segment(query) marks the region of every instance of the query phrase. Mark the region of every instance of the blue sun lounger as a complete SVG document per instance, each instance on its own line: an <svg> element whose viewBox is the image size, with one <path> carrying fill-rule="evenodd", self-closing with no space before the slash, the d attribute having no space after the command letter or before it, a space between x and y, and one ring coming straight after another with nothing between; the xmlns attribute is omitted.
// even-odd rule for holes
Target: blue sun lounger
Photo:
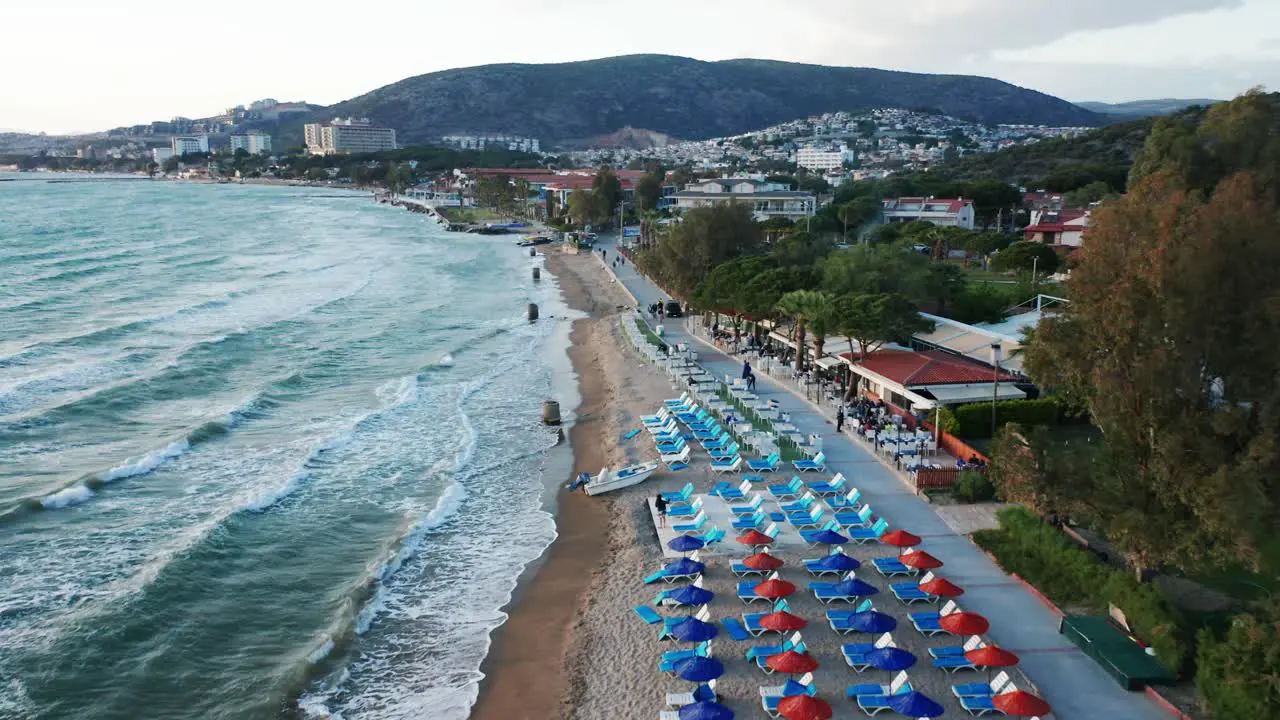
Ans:
<svg viewBox="0 0 1280 720"><path fill-rule="evenodd" d="M886 520L883 517L878 519L872 527L868 528L854 528L846 530L844 534L848 536L852 542L861 545L878 539L887 531L888 525Z"/></svg>
<svg viewBox="0 0 1280 720"><path fill-rule="evenodd" d="M870 667L870 663L866 661L866 654L877 648L890 647L896 646L891 634L887 632L881 635L877 640L871 643L861 643L843 644L841 648L842 654L847 664L857 672L861 672Z"/></svg>
<svg viewBox="0 0 1280 720"><path fill-rule="evenodd" d="M750 604L758 600L768 602L769 599L759 595L755 592L754 588L762 582L761 580L748 580L737 583L737 597L745 603ZM775 571L769 575L768 579L777 579L780 575Z"/></svg>
<svg viewBox="0 0 1280 720"><path fill-rule="evenodd" d="M660 628L658 638L659 641L675 639L671 632L674 626L687 620L687 616L678 616L676 617L664 618L662 628ZM709 607L705 605L692 617L703 622L711 622L711 615Z"/></svg>
<svg viewBox="0 0 1280 720"><path fill-rule="evenodd" d="M752 471L763 472L775 472L781 463L781 456L777 453L772 453L764 459L748 461L748 466Z"/></svg>
<svg viewBox="0 0 1280 720"><path fill-rule="evenodd" d="M696 533L701 531L709 519L704 511L700 511L692 520L686 523L672 525L672 530L677 533L683 534Z"/></svg>
<svg viewBox="0 0 1280 720"><path fill-rule="evenodd" d="M961 699L968 697L982 697L989 698L1002 691L1006 690L1010 682L1010 678L1007 672L1001 671L989 682L980 682L952 685L951 690L953 695Z"/></svg>
<svg viewBox="0 0 1280 720"><path fill-rule="evenodd" d="M744 655L748 661L753 661L760 657L766 657L795 649L797 645L802 643L802 637L800 632L796 631L782 643L777 645L757 645L747 649Z"/></svg>
<svg viewBox="0 0 1280 720"><path fill-rule="evenodd" d="M761 509L764 501L763 496L758 493L754 493L750 501L744 505L731 505L729 506L732 513L739 516L753 514Z"/></svg>
<svg viewBox="0 0 1280 720"><path fill-rule="evenodd" d="M651 625L661 623L663 620L662 616L652 609L644 605L639 605L632 609L642 620Z"/></svg>
<svg viewBox="0 0 1280 720"><path fill-rule="evenodd" d="M833 519L820 528L812 530L801 530L800 535L810 549L823 543L818 542L817 538L820 533L825 530L830 530L834 532L840 532L839 524Z"/></svg>
<svg viewBox="0 0 1280 720"><path fill-rule="evenodd" d="M735 487L729 481L722 481L716 484L710 492L711 495L718 496L727 501L734 500L745 499L747 493L751 492L752 487L750 479L745 479Z"/></svg>
<svg viewBox="0 0 1280 720"><path fill-rule="evenodd" d="M693 649L676 650L664 652L659 661L659 671L675 676L675 665L683 660L695 657L712 657L711 640L700 643Z"/></svg>
<svg viewBox="0 0 1280 720"><path fill-rule="evenodd" d="M799 496L805 489L798 476L794 476L787 484L777 484L769 485L767 489L775 498L793 498Z"/></svg>
<svg viewBox="0 0 1280 720"><path fill-rule="evenodd" d="M760 626L760 620L764 617L774 612L790 612L790 607L786 599L782 599L775 602L769 611L752 613L742 613L741 617L745 628L751 635L757 636L770 631Z"/></svg>
<svg viewBox="0 0 1280 720"><path fill-rule="evenodd" d="M806 511L812 507L817 501L817 497L811 492L805 492L805 494L797 500L786 503L780 503L779 508L783 513L793 513Z"/></svg>
<svg viewBox="0 0 1280 720"><path fill-rule="evenodd" d="M808 510L787 514L788 521L797 529L806 529L815 528L825 523L828 519L824 507L818 505Z"/></svg>
<svg viewBox="0 0 1280 720"><path fill-rule="evenodd" d="M830 508L837 511L844 510L858 510L861 506L861 491L857 488L851 488L846 494L827 499L826 502Z"/></svg>
<svg viewBox="0 0 1280 720"><path fill-rule="evenodd" d="M921 578L919 582L894 583L890 585L890 590L896 598L907 604L913 604L917 602L936 602L938 597L925 592L919 589L919 585L933 579L934 575L930 572Z"/></svg>
<svg viewBox="0 0 1280 720"><path fill-rule="evenodd" d="M842 473L838 473L831 481L821 481L805 483L809 490L821 496L838 495L842 494L847 491L846 480Z"/></svg>
<svg viewBox="0 0 1280 720"><path fill-rule="evenodd" d="M676 455L689 448L683 438L679 438L673 442L660 442L655 445L660 454L669 455Z"/></svg>
<svg viewBox="0 0 1280 720"><path fill-rule="evenodd" d="M804 674L798 681L789 681L785 685L775 686L760 686L760 692L762 707L771 718L780 718L779 704L787 695L787 690L798 685L806 688L801 692L792 694L802 694L811 696L816 696L817 691L812 672Z"/></svg>
<svg viewBox="0 0 1280 720"><path fill-rule="evenodd" d="M894 696L910 693L912 688L905 671L900 671L889 686L876 686L878 691L866 692L872 688L867 685L859 685L850 687L848 691L859 707L865 714L874 715L884 710L891 710L890 699Z"/></svg>
<svg viewBox="0 0 1280 720"><path fill-rule="evenodd" d="M847 571L827 569L819 565L825 558L815 558L813 559L806 559L802 560L802 564L811 575L818 577L826 575L842 575ZM839 550L833 550L831 554L843 552Z"/></svg>
<svg viewBox="0 0 1280 720"><path fill-rule="evenodd" d="M713 458L710 464L710 469L715 472L737 472L742 463L742 459L740 455L736 455L731 458L721 459Z"/></svg>
<svg viewBox="0 0 1280 720"><path fill-rule="evenodd" d="M771 653L767 654L758 655L752 660L756 665L760 669L767 674L773 674L775 670L767 665L767 660L772 655L781 653ZM802 654L808 651L805 642L795 642L794 647L788 648ZM780 652L786 652L785 649Z"/></svg>
<svg viewBox="0 0 1280 720"><path fill-rule="evenodd" d="M686 518L693 517L702 512L703 506L702 498L694 498L693 503L687 504L670 504L667 510L668 516L674 518Z"/></svg>
<svg viewBox="0 0 1280 720"><path fill-rule="evenodd" d="M821 472L825 470L825 462L826 460L825 453L820 451L812 460L797 460L792 462L793 466L798 472L815 471Z"/></svg>
<svg viewBox="0 0 1280 720"><path fill-rule="evenodd" d="M726 536L726 532L718 527L713 527L708 531L700 535L696 534L690 535L704 542L704 547L708 547L722 541Z"/></svg>
<svg viewBox="0 0 1280 720"><path fill-rule="evenodd" d="M938 612L927 611L909 613L909 618L913 625L923 636L930 637L939 634L948 634L948 631L941 627L940 620L944 616L961 610L953 600L949 600Z"/></svg>
<svg viewBox="0 0 1280 720"><path fill-rule="evenodd" d="M703 443L713 442L720 438L724 431L718 424L713 424L703 429L693 429L694 438Z"/></svg>
<svg viewBox="0 0 1280 720"><path fill-rule="evenodd" d="M685 485L680 491L676 492L668 491L662 493L662 497L670 503L674 502L677 503L688 501L695 491L694 485L690 482Z"/></svg>
<svg viewBox="0 0 1280 720"><path fill-rule="evenodd" d="M898 556L890 556L872 559L872 563L876 570L886 577L902 575L914 575L918 573L917 569L909 567L902 563Z"/></svg>
<svg viewBox="0 0 1280 720"><path fill-rule="evenodd" d="M837 511L834 516L841 526L847 528L854 528L867 527L873 524L873 511L870 505L863 505L862 508L856 511L850 510Z"/></svg>
<svg viewBox="0 0 1280 720"><path fill-rule="evenodd" d="M712 449L726 447L733 442L731 435L722 429L717 433L719 434L707 439L698 438L702 441L703 447L709 450Z"/></svg>
<svg viewBox="0 0 1280 720"><path fill-rule="evenodd" d="M692 397L688 392L684 392L678 399L670 399L664 400L664 406L667 408L683 407L692 402Z"/></svg>
<svg viewBox="0 0 1280 720"><path fill-rule="evenodd" d="M741 449L737 442L733 442L725 448L708 449L709 456L713 459L727 459L740 455Z"/></svg>
<svg viewBox="0 0 1280 720"><path fill-rule="evenodd" d="M827 610L825 614L831 629L838 634L845 635L862 632L852 625L851 617L858 613L874 610L874 606L870 598L866 598L855 608L851 610Z"/></svg>
<svg viewBox="0 0 1280 720"><path fill-rule="evenodd" d="M757 511L751 515L743 515L739 516L731 523L733 530L746 531L753 529L758 529L768 521L768 516L761 511Z"/></svg>

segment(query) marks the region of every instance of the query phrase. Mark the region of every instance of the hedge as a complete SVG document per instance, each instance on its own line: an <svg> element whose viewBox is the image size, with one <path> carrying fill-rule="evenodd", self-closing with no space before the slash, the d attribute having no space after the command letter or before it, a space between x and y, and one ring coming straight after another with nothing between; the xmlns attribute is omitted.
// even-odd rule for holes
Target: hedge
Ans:
<svg viewBox="0 0 1280 720"><path fill-rule="evenodd" d="M1010 423L1017 423L1026 427L1047 426L1055 426L1059 423L1061 412L1060 404L1054 399L1043 398L1034 400L1017 400L1001 401L996 403L996 423L997 427ZM992 424L991 420L992 404L988 403L975 403L957 406L953 411L959 438L991 438Z"/></svg>
<svg viewBox="0 0 1280 720"><path fill-rule="evenodd" d="M974 541L993 555L1006 570L1017 574L1059 605L1084 605L1099 613L1106 613L1109 603L1121 608L1135 633L1151 645L1159 662L1173 672L1178 672L1186 662L1189 648L1182 616L1168 604L1153 583L1140 584L1131 574L1119 571L1101 562L1090 553L1071 542L1061 533L1024 508L1012 507L999 511L1000 529L976 531L972 536Z"/></svg>
<svg viewBox="0 0 1280 720"><path fill-rule="evenodd" d="M961 471L954 485L952 493L955 499L963 503L973 503L984 502L994 499L997 493L995 487L985 474L975 471Z"/></svg>

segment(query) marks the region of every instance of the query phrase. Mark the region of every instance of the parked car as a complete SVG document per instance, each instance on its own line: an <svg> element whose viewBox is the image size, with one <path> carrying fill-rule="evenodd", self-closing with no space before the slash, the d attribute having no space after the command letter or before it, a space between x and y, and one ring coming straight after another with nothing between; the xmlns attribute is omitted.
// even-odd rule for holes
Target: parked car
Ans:
<svg viewBox="0 0 1280 720"><path fill-rule="evenodd" d="M683 310L680 304L674 301L670 301L665 304L665 313L668 318L678 318L683 316Z"/></svg>

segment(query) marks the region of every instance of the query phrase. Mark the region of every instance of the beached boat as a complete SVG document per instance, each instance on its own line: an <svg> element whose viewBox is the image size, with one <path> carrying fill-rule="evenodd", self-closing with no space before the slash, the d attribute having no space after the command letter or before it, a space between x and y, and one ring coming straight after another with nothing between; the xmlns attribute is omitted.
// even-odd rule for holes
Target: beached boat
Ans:
<svg viewBox="0 0 1280 720"><path fill-rule="evenodd" d="M593 477L586 473L581 473L574 487L584 486L586 493L593 496L628 487L641 483L654 473L660 466L660 462L654 461L624 468L614 471L604 468L597 476Z"/></svg>
<svg viewBox="0 0 1280 720"><path fill-rule="evenodd" d="M552 242L552 238L540 235L533 235L531 236L527 236L523 239L517 242L517 246L527 247L539 245L548 244Z"/></svg>

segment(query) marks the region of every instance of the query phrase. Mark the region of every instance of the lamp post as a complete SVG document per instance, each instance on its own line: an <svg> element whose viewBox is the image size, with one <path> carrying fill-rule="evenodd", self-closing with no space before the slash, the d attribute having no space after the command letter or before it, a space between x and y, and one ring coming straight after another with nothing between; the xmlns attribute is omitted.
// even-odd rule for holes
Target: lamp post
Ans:
<svg viewBox="0 0 1280 720"><path fill-rule="evenodd" d="M997 406L999 379L1001 343L994 341L991 345L993 365L993 389L991 423L992 433L991 433L993 440L996 434L997 420Z"/></svg>

